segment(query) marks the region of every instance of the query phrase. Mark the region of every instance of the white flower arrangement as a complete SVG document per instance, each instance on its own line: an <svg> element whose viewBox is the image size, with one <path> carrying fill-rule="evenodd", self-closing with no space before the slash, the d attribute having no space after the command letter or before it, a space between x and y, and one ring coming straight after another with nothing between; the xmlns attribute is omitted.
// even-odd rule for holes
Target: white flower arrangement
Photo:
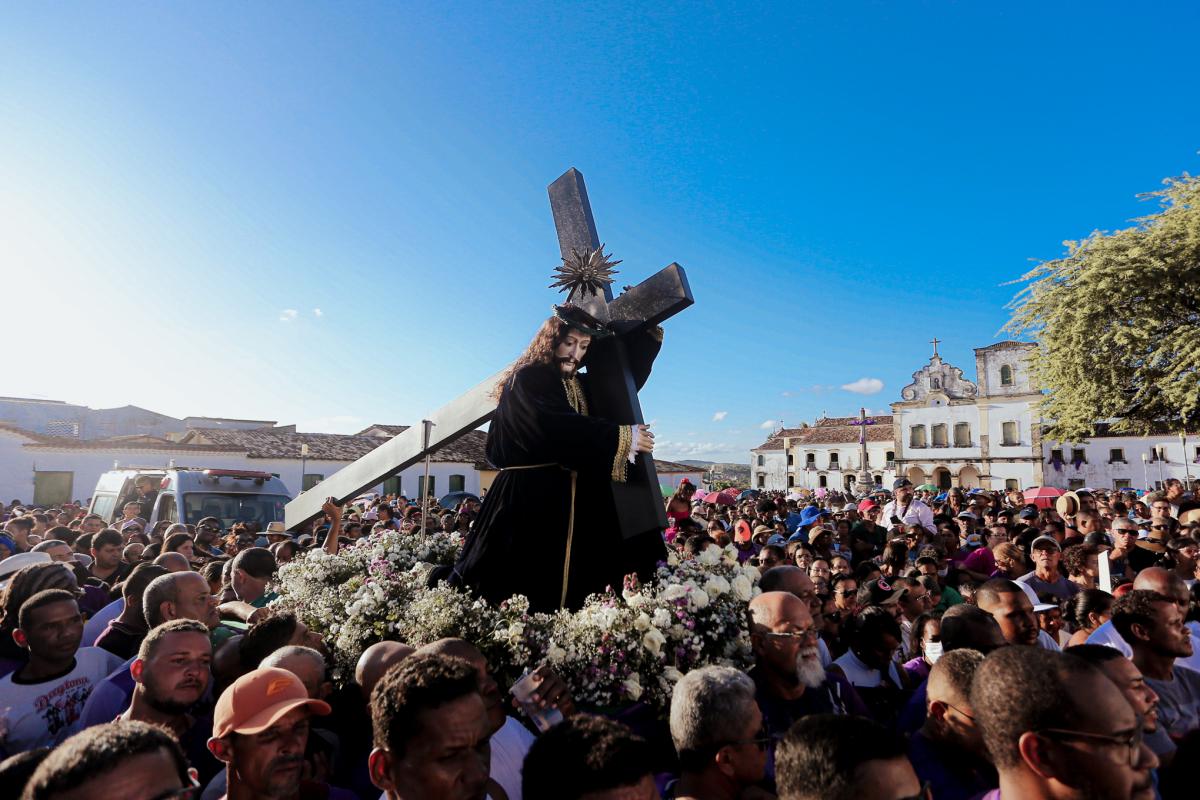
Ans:
<svg viewBox="0 0 1200 800"><path fill-rule="evenodd" d="M580 610L530 614L526 598L516 596L497 607L445 585L427 589L426 574L431 565L453 565L463 542L456 534L387 532L364 539L332 556L314 550L281 567L276 581L281 603L297 612L309 627L323 634L334 659L334 678L343 682L351 679L358 656L367 646L383 639L399 640L417 647L451 635L469 640L483 652L498 680L511 682L540 663L548 662L569 685L578 705L607 709L641 701L665 712L674 685L689 670L712 663L747 668L752 661L746 621L746 604L757 592L758 570L738 564L736 549L711 547L695 559L680 558L673 550L647 585L629 579L622 591L590 596Z"/></svg>

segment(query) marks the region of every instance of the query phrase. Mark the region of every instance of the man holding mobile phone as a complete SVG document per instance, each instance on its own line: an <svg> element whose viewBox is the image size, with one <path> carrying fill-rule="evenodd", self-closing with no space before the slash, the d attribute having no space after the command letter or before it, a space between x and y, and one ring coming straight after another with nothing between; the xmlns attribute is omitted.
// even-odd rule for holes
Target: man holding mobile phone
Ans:
<svg viewBox="0 0 1200 800"><path fill-rule="evenodd" d="M893 500L884 506L881 516L890 532L903 532L903 525L919 525L931 534L936 534L932 511L929 506L920 500L915 498L912 483L909 479L902 477L896 479L893 484Z"/></svg>

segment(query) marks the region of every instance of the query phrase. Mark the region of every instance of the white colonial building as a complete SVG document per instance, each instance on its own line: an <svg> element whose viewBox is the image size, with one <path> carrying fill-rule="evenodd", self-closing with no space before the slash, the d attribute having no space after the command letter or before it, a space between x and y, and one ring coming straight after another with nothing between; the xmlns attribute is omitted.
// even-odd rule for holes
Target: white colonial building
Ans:
<svg viewBox="0 0 1200 800"><path fill-rule="evenodd" d="M962 370L942 360L936 349L928 364L913 374L912 382L901 390L901 401L893 403L893 433L896 449L896 472L911 479L915 485L930 483L941 488L1019 488L1042 485L1041 418L1036 406L1042 394L1031 382L1028 359L1036 344L1007 341L976 349L976 381L966 380Z"/></svg>
<svg viewBox="0 0 1200 800"><path fill-rule="evenodd" d="M1037 406L1043 393L1032 381L1029 361L1037 346L1032 343L1005 341L975 350L975 377L969 381L963 370L942 360L935 347L932 357L900 392L900 400L891 404L892 414L868 417L866 470L874 484L889 487L895 476L907 476L916 486L927 482L944 489L953 487L994 489L1023 488L1045 485L1063 488L1159 488L1167 478L1194 479L1200 470L1200 438L1190 434L1186 442L1178 436L1122 436L1111 433L1107 424L1098 424L1096 435L1080 445L1043 441L1044 422ZM835 417L775 432L767 442L751 451L751 485L763 489L821 488L857 489L860 455L858 417Z"/></svg>

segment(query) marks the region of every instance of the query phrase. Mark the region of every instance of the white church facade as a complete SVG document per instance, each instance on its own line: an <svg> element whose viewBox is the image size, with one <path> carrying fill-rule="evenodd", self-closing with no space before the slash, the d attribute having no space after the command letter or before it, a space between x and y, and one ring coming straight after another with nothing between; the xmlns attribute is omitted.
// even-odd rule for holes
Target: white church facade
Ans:
<svg viewBox="0 0 1200 800"><path fill-rule="evenodd" d="M891 414L868 417L866 470L874 484L889 488L895 477L905 476L916 485L1004 490L1046 485L1062 488L1159 488L1167 478L1186 479L1200 475L1200 438L1186 441L1178 436L1123 436L1110 434L1106 425L1098 425L1095 437L1083 443L1067 444L1043 440L1044 423L1037 405L1043 394L1031 379L1030 360L1038 345L1010 340L975 349L975 380L969 380L961 369L941 359L935 339L933 356L900 391L900 399L891 404ZM782 490L829 488L856 491L861 464L857 417L824 417L809 425L778 430L767 442L750 452L752 487Z"/></svg>

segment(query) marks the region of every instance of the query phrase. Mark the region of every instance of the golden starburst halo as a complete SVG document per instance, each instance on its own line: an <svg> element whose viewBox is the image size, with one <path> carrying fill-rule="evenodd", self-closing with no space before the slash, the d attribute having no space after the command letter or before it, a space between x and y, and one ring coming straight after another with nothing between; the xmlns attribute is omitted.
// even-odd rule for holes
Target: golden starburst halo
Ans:
<svg viewBox="0 0 1200 800"><path fill-rule="evenodd" d="M596 295L613 282L613 276L618 272L613 268L622 261L611 261L611 254L604 254L604 243L594 250L586 249L572 249L571 254L562 258L562 264L555 268L554 281L549 287L568 291L568 301L578 293Z"/></svg>

